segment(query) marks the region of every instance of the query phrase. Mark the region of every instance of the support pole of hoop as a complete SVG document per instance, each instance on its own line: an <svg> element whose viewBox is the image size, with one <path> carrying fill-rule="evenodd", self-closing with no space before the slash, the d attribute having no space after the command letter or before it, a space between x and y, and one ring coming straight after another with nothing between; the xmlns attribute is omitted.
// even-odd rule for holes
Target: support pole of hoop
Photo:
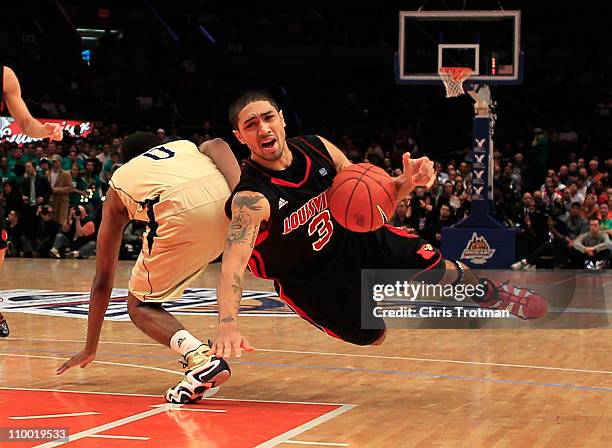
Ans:
<svg viewBox="0 0 612 448"><path fill-rule="evenodd" d="M493 111L495 105L491 98L489 87L484 85L466 91L474 101L474 109L472 149L472 183L470 192L472 208L470 215L453 226L442 229L442 252L445 257L460 260L474 268L508 268L515 260L515 231L505 227L493 217L493 195L494 191L493 178L494 171L493 148L493 133L496 117Z"/></svg>

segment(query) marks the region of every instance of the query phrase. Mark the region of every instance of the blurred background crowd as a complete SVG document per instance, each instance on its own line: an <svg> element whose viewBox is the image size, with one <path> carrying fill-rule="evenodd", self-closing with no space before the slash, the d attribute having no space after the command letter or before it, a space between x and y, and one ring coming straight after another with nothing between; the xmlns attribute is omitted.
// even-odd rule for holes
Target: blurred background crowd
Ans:
<svg viewBox="0 0 612 448"><path fill-rule="evenodd" d="M417 9L423 2L373 1L347 7L339 2L312 2L296 12L295 5L269 3L266 8L241 2L186 2L179 8L166 2L117 0L85 4L76 1L28 2L0 6L0 56L18 74L29 109L38 118L87 120L93 124L88 136L66 134L62 141L0 142L0 211L6 220L10 243L8 256L72 257L85 258L95 256L95 238L109 178L121 161L121 141L131 131L147 129L156 132L161 143L182 137L197 143L220 136L231 145L240 161L248 152L232 137L226 111L233 97L251 86L268 89L284 108L288 135L319 134L334 142L354 162L369 161L396 175L404 151L427 156L436 161L437 181L429 191L420 189L400 202L391 223L417 232L439 248L441 229L470 214L472 104L468 97L445 100L442 86L399 86L394 83L393 55L397 48L397 16L400 9ZM498 105L494 142L494 208L497 219L518 232L516 270L555 266L605 268L609 259L612 194L609 177L612 166L612 43L604 17L584 8L576 9L573 2L560 1L552 8L542 2L503 2L504 8L523 10L523 45L526 57L523 85L491 88ZM135 222L126 229L121 257L135 258L144 226ZM470 8L496 9L498 2L468 2Z"/></svg>

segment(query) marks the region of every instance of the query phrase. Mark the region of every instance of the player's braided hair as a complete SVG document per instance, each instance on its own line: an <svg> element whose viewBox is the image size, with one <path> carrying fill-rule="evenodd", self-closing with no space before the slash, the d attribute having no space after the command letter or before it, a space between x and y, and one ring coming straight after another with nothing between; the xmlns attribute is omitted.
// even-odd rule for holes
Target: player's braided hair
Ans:
<svg viewBox="0 0 612 448"><path fill-rule="evenodd" d="M263 90L249 90L234 100L229 109L229 119L234 129L238 129L238 114L249 104L258 101L268 101L278 112L279 108L278 105L272 96Z"/></svg>

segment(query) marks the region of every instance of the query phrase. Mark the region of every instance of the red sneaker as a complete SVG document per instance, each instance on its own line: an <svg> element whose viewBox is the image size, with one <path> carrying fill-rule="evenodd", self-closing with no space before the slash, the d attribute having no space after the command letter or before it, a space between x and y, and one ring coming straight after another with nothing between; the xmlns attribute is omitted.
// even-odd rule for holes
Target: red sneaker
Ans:
<svg viewBox="0 0 612 448"><path fill-rule="evenodd" d="M535 319L540 318L546 315L548 310L548 306L544 298L533 290L527 288L523 288L508 284L508 281L503 282L496 285L490 280L484 278L480 280L487 283L488 288L487 293L482 301L476 302L483 308L506 310L515 316L524 319Z"/></svg>

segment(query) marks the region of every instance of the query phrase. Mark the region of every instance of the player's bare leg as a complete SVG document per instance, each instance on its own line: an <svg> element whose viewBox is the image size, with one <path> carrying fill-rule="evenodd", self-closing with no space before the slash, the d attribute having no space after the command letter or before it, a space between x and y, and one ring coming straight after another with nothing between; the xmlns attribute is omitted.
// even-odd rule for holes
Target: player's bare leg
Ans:
<svg viewBox="0 0 612 448"><path fill-rule="evenodd" d="M184 378L175 386L167 390L165 397L167 401L174 403L186 403L199 400L211 388L217 386L228 380L231 375L230 367L223 359L205 355L211 347L189 333L181 323L171 314L163 309L161 303L148 303L140 301L130 293L128 297L128 312L133 323L144 333L161 344L169 347L184 358L180 361L186 370Z"/></svg>

